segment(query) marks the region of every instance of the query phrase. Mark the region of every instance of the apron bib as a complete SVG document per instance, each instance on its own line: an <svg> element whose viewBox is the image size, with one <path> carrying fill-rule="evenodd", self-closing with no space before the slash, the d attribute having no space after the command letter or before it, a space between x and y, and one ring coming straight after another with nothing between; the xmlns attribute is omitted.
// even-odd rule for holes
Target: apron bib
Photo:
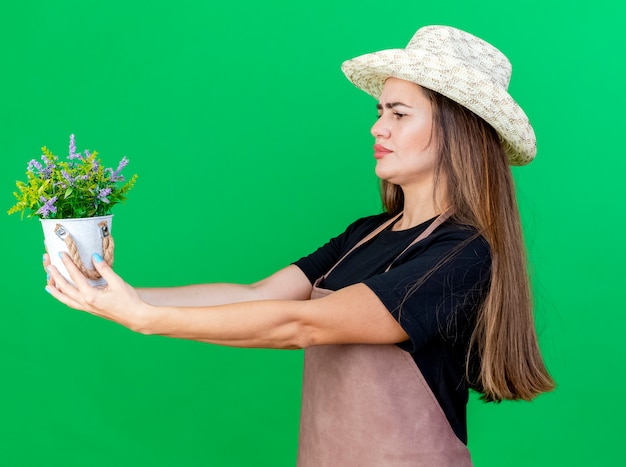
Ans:
<svg viewBox="0 0 626 467"><path fill-rule="evenodd" d="M316 345L305 350L298 456L297 465L301 467L378 467L397 466L464 467L472 465L468 448L456 436L437 400L410 354L395 345L351 345ZM323 276L316 281L310 299L323 297L333 292L319 287L319 283L350 253L385 229L397 219L399 215L386 222L363 239L345 255ZM425 238L451 214L445 211L397 257L419 241Z"/></svg>

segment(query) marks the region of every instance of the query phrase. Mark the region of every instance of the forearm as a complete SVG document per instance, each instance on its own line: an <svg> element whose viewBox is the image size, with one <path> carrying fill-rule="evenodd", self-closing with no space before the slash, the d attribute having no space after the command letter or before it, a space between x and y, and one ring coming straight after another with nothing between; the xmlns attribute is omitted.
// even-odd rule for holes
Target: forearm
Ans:
<svg viewBox="0 0 626 467"><path fill-rule="evenodd" d="M248 285L243 285L226 283L204 284L167 288L140 288L136 290L144 301L155 306L209 306L261 300L304 300L310 297L312 286L308 279L296 265L291 265L278 271L269 277L258 282Z"/></svg>
<svg viewBox="0 0 626 467"><path fill-rule="evenodd" d="M136 331L146 334L154 334L177 338L187 339L228 346L243 347L292 349L305 347L307 342L306 327L301 317L305 315L306 301L265 300L207 307L149 306L142 315L139 322L134 327Z"/></svg>
<svg viewBox="0 0 626 467"><path fill-rule="evenodd" d="M370 288L363 284L357 284L337 291L323 298L311 300L264 300L205 307L156 307L149 305L142 306L140 312L135 315L130 327L137 332L194 340L223 345L241 347L274 348L294 349L318 345L343 344L392 344L407 341L408 335Z"/></svg>
<svg viewBox="0 0 626 467"><path fill-rule="evenodd" d="M175 306L186 307L220 305L237 302L245 302L255 300L259 300L263 298L259 289L252 285L246 285L223 283L216 283L214 284L201 284L177 287L159 288L138 288L137 291L142 299L149 304L157 306Z"/></svg>

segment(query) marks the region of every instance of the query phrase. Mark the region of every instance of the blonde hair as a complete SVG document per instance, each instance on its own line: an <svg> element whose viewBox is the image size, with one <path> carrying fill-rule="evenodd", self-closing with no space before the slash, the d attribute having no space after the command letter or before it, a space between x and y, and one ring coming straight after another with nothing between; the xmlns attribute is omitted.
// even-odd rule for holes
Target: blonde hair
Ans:
<svg viewBox="0 0 626 467"><path fill-rule="evenodd" d="M476 358L481 364L475 380L469 383L482 394L483 400L494 401L521 399L530 400L539 394L553 389L555 385L547 371L540 353L532 311L532 303L521 224L512 175L504 148L499 136L491 126L468 109L436 92L422 88L432 105L433 115L433 138L439 153L435 169L435 192L441 183L453 213L452 220L457 223L473 227L485 238L490 247L492 260L489 290L478 314L467 355L466 372L470 379L470 361ZM403 210L404 196L400 186L381 181L381 195L384 207L391 215Z"/></svg>

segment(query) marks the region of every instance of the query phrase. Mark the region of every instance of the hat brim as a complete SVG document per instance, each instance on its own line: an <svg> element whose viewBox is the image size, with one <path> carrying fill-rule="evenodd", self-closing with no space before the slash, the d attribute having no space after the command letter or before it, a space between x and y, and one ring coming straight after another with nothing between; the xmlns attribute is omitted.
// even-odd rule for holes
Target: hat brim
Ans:
<svg viewBox="0 0 626 467"><path fill-rule="evenodd" d="M389 49L360 56L342 63L342 70L346 76L355 86L378 99L381 94L386 79L392 77L406 80L440 93L469 109L492 126L500 136L511 165L524 165L533 160L536 154L536 138L527 116L506 90L491 77L466 66L461 62L452 63L420 50Z"/></svg>

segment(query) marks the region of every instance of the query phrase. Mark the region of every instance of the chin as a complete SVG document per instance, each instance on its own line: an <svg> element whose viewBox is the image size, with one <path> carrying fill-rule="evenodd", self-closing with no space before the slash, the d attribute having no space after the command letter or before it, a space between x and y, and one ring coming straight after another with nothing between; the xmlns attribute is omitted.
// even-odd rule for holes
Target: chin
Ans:
<svg viewBox="0 0 626 467"><path fill-rule="evenodd" d="M379 170L377 169L375 172L376 176L381 180L383 180L390 183L398 185L399 184L397 178L399 177L394 177L393 174L389 173L389 171Z"/></svg>
<svg viewBox="0 0 626 467"><path fill-rule="evenodd" d="M375 173L378 178L382 180L389 181L390 183L389 179L391 175L388 170L386 170L380 167L380 163L379 165L378 163L375 169Z"/></svg>

